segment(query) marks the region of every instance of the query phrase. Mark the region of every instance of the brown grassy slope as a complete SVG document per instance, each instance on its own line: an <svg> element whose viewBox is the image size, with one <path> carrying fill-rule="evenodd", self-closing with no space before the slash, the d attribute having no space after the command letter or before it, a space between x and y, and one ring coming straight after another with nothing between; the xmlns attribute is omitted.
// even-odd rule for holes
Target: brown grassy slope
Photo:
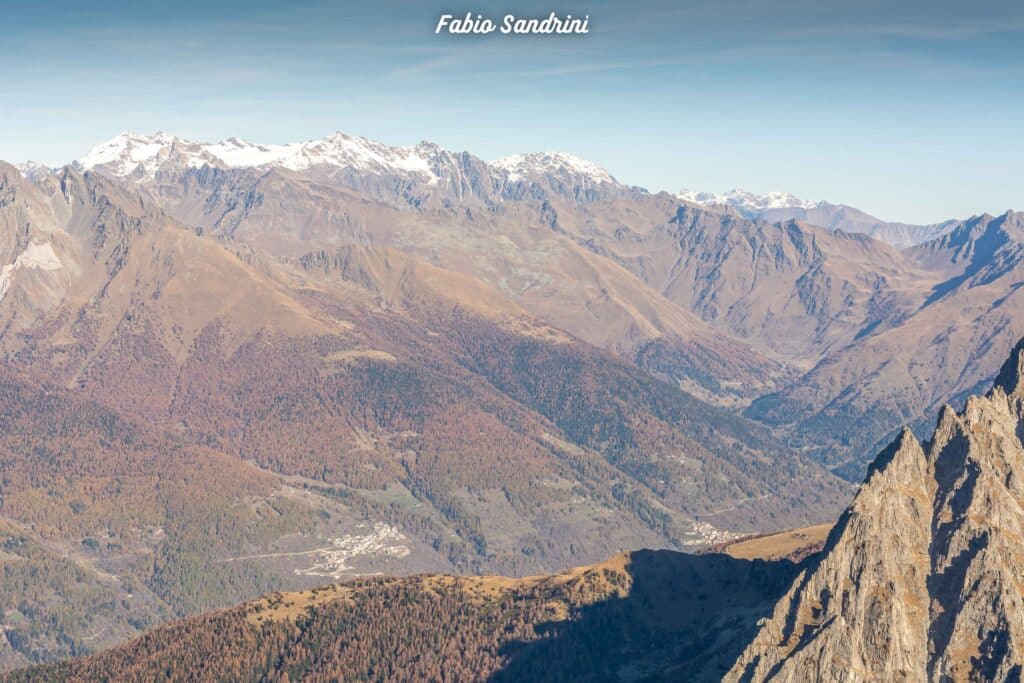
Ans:
<svg viewBox="0 0 1024 683"><path fill-rule="evenodd" d="M387 681L438 679L467 680L605 680L616 677L660 679L717 680L745 644L757 622L796 573L792 563L737 560L723 555L694 556L669 552L638 551L555 576L526 578L423 576L400 579L363 580L300 594L275 594L254 603L162 627L137 640L88 658L14 673L9 681L57 680L337 680L341 678Z"/></svg>
<svg viewBox="0 0 1024 683"><path fill-rule="evenodd" d="M785 531L774 534L744 538L734 542L725 543L720 546L721 550L732 557L740 559L775 559L786 558L795 559L800 558L820 548L826 539L833 524L827 523Z"/></svg>
<svg viewBox="0 0 1024 683"><path fill-rule="evenodd" d="M353 243L389 246L450 271L475 277L502 296L582 340L627 356L654 339L678 348L685 376L717 397L751 396L754 389L775 386L784 368L745 344L717 333L690 311L661 296L658 283L649 282L595 248L596 240L613 239L619 225L601 218L613 205L583 212L575 202L549 196L540 190L502 198L469 190L447 198L439 188L411 187L400 196L386 196L367 187L353 188L348 178L273 171L200 169L157 179L148 186L168 211L186 221L278 255L299 257L313 250L333 250ZM665 199L647 197L637 205L619 197L617 207L625 207L625 225L650 224L666 220L674 210ZM727 387L715 386L705 374L736 381Z"/></svg>
<svg viewBox="0 0 1024 683"><path fill-rule="evenodd" d="M567 226L571 229L591 228L594 247L621 263L667 299L695 314L719 331L744 340L763 353L806 369L828 352L850 343L863 329L895 311L914 306L930 281L928 271L917 267L894 248L862 235L838 233L796 222L775 225L747 220L735 214L664 201L661 216L651 212L640 214L614 202L586 207L587 222ZM611 232L614 225L629 225L628 232Z"/></svg>

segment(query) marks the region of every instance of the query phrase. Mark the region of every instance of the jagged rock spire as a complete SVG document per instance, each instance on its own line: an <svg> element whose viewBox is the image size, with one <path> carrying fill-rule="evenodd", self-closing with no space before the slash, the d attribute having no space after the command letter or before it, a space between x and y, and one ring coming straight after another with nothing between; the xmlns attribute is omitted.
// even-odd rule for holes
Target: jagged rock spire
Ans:
<svg viewBox="0 0 1024 683"><path fill-rule="evenodd" d="M1024 340L1015 347L987 397L971 397L961 414L946 406L932 438L923 448L908 429L877 457L853 503L839 521L817 562L799 577L724 680L731 681L884 681L1020 680L1024 664L1024 483L1020 474L1024 473L1024 409L1019 399L1024 389Z"/></svg>
<svg viewBox="0 0 1024 683"><path fill-rule="evenodd" d="M1002 367L995 380L995 386L1003 389L1007 395L1013 395L1019 392L1022 388L1022 377L1024 377L1024 339L1021 339L1014 348L1009 357Z"/></svg>

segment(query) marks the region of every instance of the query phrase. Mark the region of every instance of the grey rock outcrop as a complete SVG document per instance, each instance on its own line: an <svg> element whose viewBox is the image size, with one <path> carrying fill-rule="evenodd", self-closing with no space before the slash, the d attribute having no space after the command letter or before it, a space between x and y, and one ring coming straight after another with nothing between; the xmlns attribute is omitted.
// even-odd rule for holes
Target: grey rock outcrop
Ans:
<svg viewBox="0 0 1024 683"><path fill-rule="evenodd" d="M724 680L735 681L1020 680L1024 658L1024 453L1021 438L1024 433L1024 342L1019 343L997 377L994 388L984 397L971 397L960 414L947 407L942 412L932 439L922 446L908 429L877 457L857 497L835 527L818 562L801 574Z"/></svg>

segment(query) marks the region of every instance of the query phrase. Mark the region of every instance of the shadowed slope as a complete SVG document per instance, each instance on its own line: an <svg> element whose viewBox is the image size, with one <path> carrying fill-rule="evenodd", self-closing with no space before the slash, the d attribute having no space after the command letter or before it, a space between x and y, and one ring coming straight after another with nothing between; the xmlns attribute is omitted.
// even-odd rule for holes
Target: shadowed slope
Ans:
<svg viewBox="0 0 1024 683"><path fill-rule="evenodd" d="M717 680L756 628L756 623L797 570L793 563L738 560L722 555L688 555L670 552L638 551L558 575L527 578L427 576L363 580L300 594L276 594L258 602L162 627L138 640L85 659L13 674L10 681L103 679L134 680L309 680L368 679L386 681L450 678L460 680L602 680L643 677L668 680Z"/></svg>

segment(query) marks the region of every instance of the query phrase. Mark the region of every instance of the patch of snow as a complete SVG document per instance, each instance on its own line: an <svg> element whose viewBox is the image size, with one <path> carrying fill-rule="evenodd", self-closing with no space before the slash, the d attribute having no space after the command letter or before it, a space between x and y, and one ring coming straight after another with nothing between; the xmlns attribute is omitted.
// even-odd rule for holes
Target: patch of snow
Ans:
<svg viewBox="0 0 1024 683"><path fill-rule="evenodd" d="M279 163L290 155L292 145L256 145L234 138L230 138L227 140L205 146L206 151L229 167L255 167Z"/></svg>
<svg viewBox="0 0 1024 683"><path fill-rule="evenodd" d="M82 170L100 169L119 177L133 176L141 167L143 177L151 177L163 164L171 163L185 167L200 167L206 164L231 168L280 167L298 171L317 166L330 166L355 169L362 172L416 174L433 183L437 181L437 175L429 157L436 147L425 143L412 147L392 147L370 140L338 132L322 139L282 145L264 145L233 138L214 143L193 142L158 133L147 137L126 132L96 147L75 163Z"/></svg>
<svg viewBox="0 0 1024 683"><path fill-rule="evenodd" d="M149 136L142 136L126 130L114 138L93 148L89 153L76 162L80 169L87 170L100 166L108 167L115 175L124 176L132 174L140 166L147 169L157 161L162 151L171 146L177 139L162 132Z"/></svg>
<svg viewBox="0 0 1024 683"><path fill-rule="evenodd" d="M32 181L51 175L56 171L43 163L30 160L19 164L15 164L15 168L20 172L22 176Z"/></svg>
<svg viewBox="0 0 1024 683"><path fill-rule="evenodd" d="M789 193L781 192L772 192L761 195L746 191L740 188L735 188L727 192L719 193L690 191L685 189L679 192L677 196L683 200L707 206L729 206L744 211L758 212L771 209L792 208L810 209L816 206L816 202L803 200Z"/></svg>
<svg viewBox="0 0 1024 683"><path fill-rule="evenodd" d="M542 176L548 174L580 176L599 184L604 183L616 184L616 180L608 171L594 163L570 154L558 152L543 152L527 154L515 154L490 162L490 166L504 170L511 181L517 181L534 176Z"/></svg>
<svg viewBox="0 0 1024 683"><path fill-rule="evenodd" d="M8 290L14 274L18 269L32 268L47 271L54 271L62 268L62 264L50 243L37 244L30 242L23 252L11 263L0 268L0 301L2 301Z"/></svg>

